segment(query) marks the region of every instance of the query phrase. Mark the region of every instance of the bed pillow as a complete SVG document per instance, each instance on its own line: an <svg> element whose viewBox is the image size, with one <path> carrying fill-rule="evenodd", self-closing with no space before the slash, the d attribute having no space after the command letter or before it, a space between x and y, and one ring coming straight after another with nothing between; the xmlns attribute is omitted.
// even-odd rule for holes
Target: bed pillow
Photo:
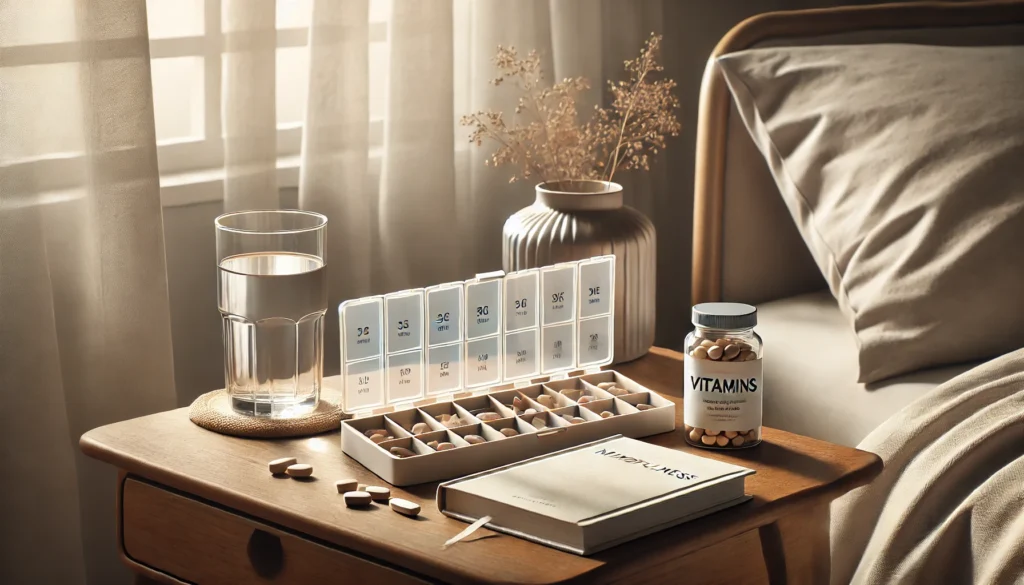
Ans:
<svg viewBox="0 0 1024 585"><path fill-rule="evenodd" d="M927 367L993 357L1024 346L1024 46L961 47L883 44L753 49L721 56L717 61L752 138L768 162L786 204L836 299L852 324L859 346L859 381L868 383Z"/></svg>

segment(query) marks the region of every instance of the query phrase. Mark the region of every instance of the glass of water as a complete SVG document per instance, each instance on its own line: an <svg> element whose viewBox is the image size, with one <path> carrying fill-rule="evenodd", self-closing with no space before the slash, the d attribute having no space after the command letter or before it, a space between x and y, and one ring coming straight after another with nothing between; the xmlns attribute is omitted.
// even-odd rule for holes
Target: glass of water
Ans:
<svg viewBox="0 0 1024 585"><path fill-rule="evenodd" d="M326 270L323 253L326 217L316 213L291 210L229 212L215 219L218 268L218 304L222 317L226 388L235 411L248 415L276 418L291 418L304 415L316 409L322 382L324 317L328 308Z"/></svg>

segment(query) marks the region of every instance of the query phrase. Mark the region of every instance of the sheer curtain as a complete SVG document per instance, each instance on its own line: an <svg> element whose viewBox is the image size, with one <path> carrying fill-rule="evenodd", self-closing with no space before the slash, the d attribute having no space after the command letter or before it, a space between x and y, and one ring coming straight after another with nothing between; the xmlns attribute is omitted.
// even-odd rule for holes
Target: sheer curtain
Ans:
<svg viewBox="0 0 1024 585"><path fill-rule="evenodd" d="M113 470L81 456L77 437L92 427L179 406L182 389L175 389L158 163L145 0L5 0L0 3L0 400L0 494L0 583L117 583L129 580L116 558ZM500 228L506 216L534 199L530 184L507 184L507 172L484 167L482 150L468 147L458 116L483 107L509 108L515 98L486 83L494 74L490 59L499 43L540 50L553 76L587 75L596 83L620 73L623 59L633 57L650 31L660 31L663 3L586 0L393 0L387 25L388 87L384 120L375 138L368 92L368 0L314 0L309 38L309 88L302 135L299 204L330 217L328 259L332 307L344 299L469 277L476 271L500 269ZM218 14L223 52L219 133L213 161L221 167L225 209L264 208L279 205L275 113L274 0L221 0ZM632 203L651 212L664 170L627 182ZM337 368L336 329L328 330L328 373Z"/></svg>

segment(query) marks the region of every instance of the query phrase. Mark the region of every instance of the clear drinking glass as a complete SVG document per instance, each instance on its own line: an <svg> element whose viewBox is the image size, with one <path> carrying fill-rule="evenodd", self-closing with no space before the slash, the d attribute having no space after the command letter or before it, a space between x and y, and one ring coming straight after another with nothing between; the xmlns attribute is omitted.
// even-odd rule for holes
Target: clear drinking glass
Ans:
<svg viewBox="0 0 1024 585"><path fill-rule="evenodd" d="M218 305L222 316L226 390L230 394L234 410L243 414L276 418L291 418L308 413L317 407L323 372L323 330L327 304L326 268L323 255L326 217L317 213L289 210L227 212L216 219L218 273Z"/></svg>

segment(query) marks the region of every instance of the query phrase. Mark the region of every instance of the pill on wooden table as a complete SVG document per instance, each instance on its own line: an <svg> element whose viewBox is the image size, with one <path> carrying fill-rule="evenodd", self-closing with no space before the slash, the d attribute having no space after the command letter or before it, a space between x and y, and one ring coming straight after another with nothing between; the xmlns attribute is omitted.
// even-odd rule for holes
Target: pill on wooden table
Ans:
<svg viewBox="0 0 1024 585"><path fill-rule="evenodd" d="M373 501L387 501L390 497L390 489L386 487L376 486L367 486L364 491L365 493L369 493Z"/></svg>
<svg viewBox="0 0 1024 585"><path fill-rule="evenodd" d="M436 450L437 446L438 446L439 442L438 440L434 440L426 443L427 446L431 448Z"/></svg>
<svg viewBox="0 0 1024 585"><path fill-rule="evenodd" d="M416 455L414 452L406 448L402 447L395 446L390 448L390 453L400 458L412 457Z"/></svg>
<svg viewBox="0 0 1024 585"><path fill-rule="evenodd" d="M610 418L614 416L614 415L615 414L610 411L602 411L599 415L603 418Z"/></svg>
<svg viewBox="0 0 1024 585"><path fill-rule="evenodd" d="M724 352L723 348L716 346L708 349L708 357L713 360L720 360Z"/></svg>
<svg viewBox="0 0 1024 585"><path fill-rule="evenodd" d="M516 436L519 434L518 430L511 428L502 428L499 432L506 437L511 437Z"/></svg>
<svg viewBox="0 0 1024 585"><path fill-rule="evenodd" d="M711 436L716 436L720 434L722 432L719 430L704 429L704 434Z"/></svg>
<svg viewBox="0 0 1024 585"><path fill-rule="evenodd" d="M730 344L730 340L727 338L722 338L715 340L715 345L723 349L728 345Z"/></svg>
<svg viewBox="0 0 1024 585"><path fill-rule="evenodd" d="M724 447L728 445L730 441L730 439L723 435L720 435L716 437L716 444L721 447Z"/></svg>
<svg viewBox="0 0 1024 585"><path fill-rule="evenodd" d="M731 360L739 355L742 349L735 345L729 345L724 348L723 353L723 357L727 359Z"/></svg>
<svg viewBox="0 0 1024 585"><path fill-rule="evenodd" d="M638 410L643 411L655 408L654 406L655 405L643 403L645 404L637 404L636 407Z"/></svg>
<svg viewBox="0 0 1024 585"><path fill-rule="evenodd" d="M597 399L593 396L587 395L581 397L577 400L578 404L585 404L593 401Z"/></svg>
<svg viewBox="0 0 1024 585"><path fill-rule="evenodd" d="M739 435L731 439L731 444L734 446L738 446L736 447L743 445L745 441L744 437Z"/></svg>
<svg viewBox="0 0 1024 585"><path fill-rule="evenodd" d="M285 472L288 476L300 478L309 477L313 474L313 469L312 465L306 464L294 464L287 467Z"/></svg>
<svg viewBox="0 0 1024 585"><path fill-rule="evenodd" d="M735 438L739 433L735 431L725 431L724 433L725 437L726 437L730 439Z"/></svg>
<svg viewBox="0 0 1024 585"><path fill-rule="evenodd" d="M364 491L350 491L343 494L346 506L352 507L369 505L372 500L371 494Z"/></svg>
<svg viewBox="0 0 1024 585"><path fill-rule="evenodd" d="M484 438L478 435L469 434L463 437L468 443L473 444L480 444L486 442Z"/></svg>
<svg viewBox="0 0 1024 585"><path fill-rule="evenodd" d="M540 430L546 428L547 426L545 418L542 416L536 416L532 419L531 423L536 429Z"/></svg>
<svg viewBox="0 0 1024 585"><path fill-rule="evenodd" d="M537 397L536 401L543 406L547 408L552 408L554 405L554 401L552 396L548 395L541 395Z"/></svg>
<svg viewBox="0 0 1024 585"><path fill-rule="evenodd" d="M411 517L415 517L420 513L421 509L420 505L404 499L398 498L392 498L390 501L390 505L391 509L400 514Z"/></svg>
<svg viewBox="0 0 1024 585"><path fill-rule="evenodd" d="M703 435L700 439L702 443L709 446L716 443L716 437L708 435Z"/></svg>
<svg viewBox="0 0 1024 585"><path fill-rule="evenodd" d="M708 339L705 339L701 340L700 345L705 348L709 348L714 346L715 345L714 341Z"/></svg>
<svg viewBox="0 0 1024 585"><path fill-rule="evenodd" d="M597 387L604 390L615 387L615 383L613 382L604 382L606 383L601 383L597 384Z"/></svg>
<svg viewBox="0 0 1024 585"><path fill-rule="evenodd" d="M437 451L441 451L450 450L455 448L454 444L450 442L440 442L436 448Z"/></svg>
<svg viewBox="0 0 1024 585"><path fill-rule="evenodd" d="M690 431L688 436L692 442L696 442L700 441L703 435L702 429L695 428Z"/></svg>
<svg viewBox="0 0 1024 585"><path fill-rule="evenodd" d="M364 433L367 437L371 437L374 435L378 434L382 434L387 435L388 433L386 429L372 429L365 431L365 433Z"/></svg>
<svg viewBox="0 0 1024 585"><path fill-rule="evenodd" d="M283 474L289 466L297 463L297 459L293 457L286 457L273 460L274 461L269 462L269 469L272 474Z"/></svg>
<svg viewBox="0 0 1024 585"><path fill-rule="evenodd" d="M499 414L492 411L484 412L476 416L480 421L485 422L498 420L503 417Z"/></svg>
<svg viewBox="0 0 1024 585"><path fill-rule="evenodd" d="M691 356L698 359L708 359L708 349L702 346L696 348L691 352Z"/></svg>
<svg viewBox="0 0 1024 585"><path fill-rule="evenodd" d="M431 430L428 424L424 422L420 422L413 425L411 429L412 434L417 435L425 433Z"/></svg>
<svg viewBox="0 0 1024 585"><path fill-rule="evenodd" d="M343 479L335 482L336 488L339 494L343 494L347 492L356 491L359 485L357 480L353 479Z"/></svg>

